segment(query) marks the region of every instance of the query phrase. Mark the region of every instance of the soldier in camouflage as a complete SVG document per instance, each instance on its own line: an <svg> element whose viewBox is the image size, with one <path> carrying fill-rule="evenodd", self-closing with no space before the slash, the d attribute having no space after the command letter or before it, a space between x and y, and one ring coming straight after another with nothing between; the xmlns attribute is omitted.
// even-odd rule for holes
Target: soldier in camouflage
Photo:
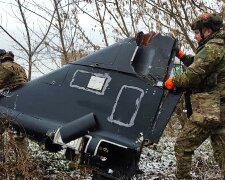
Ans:
<svg viewBox="0 0 225 180"><path fill-rule="evenodd" d="M27 82L27 77L25 71L20 65L15 62L14 61L14 55L11 51L7 52L4 50L0 49L0 86L1 92L5 91L12 90L21 86L22 85ZM5 119L4 115L1 115L0 118L0 161L3 161L4 159L4 152L3 154L4 148L4 141L3 134L8 123L7 122ZM14 138L19 146L24 147L26 142L25 141L23 136L15 136Z"/></svg>
<svg viewBox="0 0 225 180"><path fill-rule="evenodd" d="M20 65L15 62L14 61L14 55L12 52L8 52L4 54L1 61L0 72L0 89L6 89L10 90L19 86L27 82L27 77L25 71Z"/></svg>
<svg viewBox="0 0 225 180"><path fill-rule="evenodd" d="M225 177L225 134L223 128L225 128L225 32L222 28L223 24L223 18L218 14L204 13L195 20L192 25L192 30L194 30L195 38L198 42L199 46L195 56L185 55L182 51L178 51L178 56L183 63L188 66L185 72L170 78L166 81L164 85L167 89L171 90L175 87L180 88L191 88L193 92L192 97L192 105L193 113L189 120L185 123L184 127L178 136L175 146L175 154L177 162L177 166L176 179L192 179L190 174L191 168L192 156L197 148L209 137L210 137L215 159L219 164L224 179Z"/></svg>

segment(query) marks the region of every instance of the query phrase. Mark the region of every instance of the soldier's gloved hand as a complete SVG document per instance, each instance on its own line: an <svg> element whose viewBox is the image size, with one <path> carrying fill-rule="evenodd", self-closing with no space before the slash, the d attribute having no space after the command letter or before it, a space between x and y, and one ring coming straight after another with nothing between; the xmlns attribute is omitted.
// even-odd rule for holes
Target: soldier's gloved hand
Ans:
<svg viewBox="0 0 225 180"><path fill-rule="evenodd" d="M180 59L186 54L179 48L177 51L176 57Z"/></svg>
<svg viewBox="0 0 225 180"><path fill-rule="evenodd" d="M175 87L174 82L172 77L169 77L164 83L164 87L169 90L173 90Z"/></svg>

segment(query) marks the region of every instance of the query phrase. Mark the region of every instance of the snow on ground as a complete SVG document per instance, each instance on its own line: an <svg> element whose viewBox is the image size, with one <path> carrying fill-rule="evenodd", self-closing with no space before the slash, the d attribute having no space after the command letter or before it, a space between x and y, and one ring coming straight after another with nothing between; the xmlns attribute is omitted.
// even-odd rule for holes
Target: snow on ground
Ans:
<svg viewBox="0 0 225 180"><path fill-rule="evenodd" d="M162 136L158 144L153 145L144 147L140 158L139 167L142 173L133 178L136 180L175 180L176 162L174 152L174 146L176 139L178 132L179 134L180 125L177 120L177 118L173 118L169 123ZM34 158L38 158L42 162L42 166L45 166L45 179L51 179L49 180L60 179L71 179L71 177L75 179L82 179L89 180L91 179L90 172L84 168L85 169L81 169L77 168L77 164L68 161L63 157L62 152L58 153L50 153L45 151L41 151L37 145L31 148L32 152ZM193 158L191 175L193 180L222 180L219 167L213 158L213 154L209 138L195 151Z"/></svg>
<svg viewBox="0 0 225 180"><path fill-rule="evenodd" d="M141 156L140 163L139 167L144 173L137 177L136 179L144 179L148 180L161 179L171 180L175 179L176 163L175 159L174 150L175 138L171 137L162 137L160 141L157 145L153 145L149 147L145 147ZM212 180L216 179L217 180L222 179L220 173L219 167L215 162L213 158L212 147L211 149L210 141L206 140L196 151L193 157L193 161L192 178L198 180L204 180L202 179Z"/></svg>
<svg viewBox="0 0 225 180"><path fill-rule="evenodd" d="M10 131L5 133L5 152L6 157L3 165L0 162L0 178L8 174L11 177L16 177L18 173L21 177L32 176L32 180L40 179L39 176L46 180L71 179L83 179L87 180L91 179L90 170L84 167L80 167L74 162L66 160L62 151L58 153L51 153L44 151L42 147L31 141L29 141L29 152L25 151L13 140L14 134ZM140 158L139 169L144 172L135 177L134 180L156 180L160 179L171 180L175 179L176 163L174 153L174 146L179 129L179 124L175 118L170 121L161 138L158 144L144 147ZM219 168L214 160L209 138L195 151L192 166L193 168L191 173L194 180L218 180L222 179Z"/></svg>
<svg viewBox="0 0 225 180"><path fill-rule="evenodd" d="M162 137L158 144L149 146L143 148L143 152L141 156L139 165L140 169L143 173L138 175L133 179L137 180L158 180L160 179L171 180L175 179L176 164L174 152L175 137ZM57 179L60 177L66 178L71 177L77 179L91 179L89 173L79 169L72 163L63 159L62 153L49 153L45 151L33 151L33 156L40 159L45 167L47 167L45 173L45 179ZM218 180L222 179L220 175L220 171L218 166L215 162L213 158L212 150L209 139L197 149L193 158L193 165L192 176L194 180L201 180L205 179L210 180Z"/></svg>

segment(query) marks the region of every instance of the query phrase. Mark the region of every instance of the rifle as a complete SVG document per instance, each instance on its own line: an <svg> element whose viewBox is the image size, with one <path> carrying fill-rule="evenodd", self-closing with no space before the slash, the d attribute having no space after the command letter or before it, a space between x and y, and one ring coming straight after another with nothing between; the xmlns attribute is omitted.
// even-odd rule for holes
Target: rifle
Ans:
<svg viewBox="0 0 225 180"><path fill-rule="evenodd" d="M192 114L193 113L192 108L191 100L190 96L191 94L191 90L188 90L184 92L185 106L185 107L187 111L187 116L189 119Z"/></svg>

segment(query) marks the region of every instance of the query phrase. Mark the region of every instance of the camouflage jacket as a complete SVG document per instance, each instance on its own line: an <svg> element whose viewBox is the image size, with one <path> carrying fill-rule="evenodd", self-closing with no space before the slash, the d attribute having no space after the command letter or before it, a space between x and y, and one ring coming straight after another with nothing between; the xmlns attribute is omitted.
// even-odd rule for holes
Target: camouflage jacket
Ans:
<svg viewBox="0 0 225 180"><path fill-rule="evenodd" d="M210 37L203 42L199 46L199 47L195 56L191 56L187 55L182 60L186 66L188 66L185 72L174 76L174 83L176 87L186 88L190 88L198 92L220 91L224 98L225 96L225 31L221 30Z"/></svg>
<svg viewBox="0 0 225 180"><path fill-rule="evenodd" d="M18 64L14 62L10 61L7 61L0 64L0 89L4 88L6 89L10 89L15 88L15 87L25 83L26 81L27 83L27 77L24 69Z"/></svg>

